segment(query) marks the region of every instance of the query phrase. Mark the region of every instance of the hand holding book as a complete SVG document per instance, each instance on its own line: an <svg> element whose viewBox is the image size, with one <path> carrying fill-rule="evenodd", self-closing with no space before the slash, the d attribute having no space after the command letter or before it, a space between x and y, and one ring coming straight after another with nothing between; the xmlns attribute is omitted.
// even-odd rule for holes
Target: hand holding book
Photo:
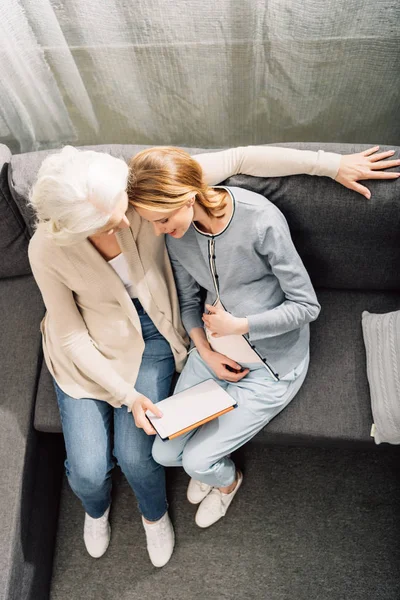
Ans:
<svg viewBox="0 0 400 600"><path fill-rule="evenodd" d="M210 379L169 397L158 404L163 409L163 415L161 418L154 415L153 410L146 410L147 417L163 440L175 438L201 426L210 421L222 416L236 407L236 402L214 379Z"/></svg>
<svg viewBox="0 0 400 600"><path fill-rule="evenodd" d="M136 399L132 406L132 413L135 423L137 427L144 430L146 434L150 435L154 435L157 433L146 416L146 411L149 410L158 418L162 418L162 413L157 407L150 399L143 395Z"/></svg>
<svg viewBox="0 0 400 600"><path fill-rule="evenodd" d="M233 316L233 315L225 310L220 303L214 306L206 304L206 308L209 313L204 313L202 319L206 327L209 331L213 338L227 335L244 335L249 331L247 318L241 318Z"/></svg>

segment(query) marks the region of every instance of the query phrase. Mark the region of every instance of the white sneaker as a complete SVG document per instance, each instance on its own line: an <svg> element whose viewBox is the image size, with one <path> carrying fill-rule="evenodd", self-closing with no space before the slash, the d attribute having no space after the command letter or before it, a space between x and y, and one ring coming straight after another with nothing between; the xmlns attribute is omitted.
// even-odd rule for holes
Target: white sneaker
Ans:
<svg viewBox="0 0 400 600"><path fill-rule="evenodd" d="M173 552L175 541L174 529L167 513L165 513L163 517L158 521L151 524L147 523L142 516L142 520L146 535L147 541L147 548L151 562L156 567L162 567L167 564L171 557Z"/></svg>
<svg viewBox="0 0 400 600"><path fill-rule="evenodd" d="M84 531L84 540L87 551L92 557L97 558L101 557L106 551L110 542L111 528L108 519L110 506L101 517L96 519L92 518L85 512Z"/></svg>
<svg viewBox="0 0 400 600"><path fill-rule="evenodd" d="M243 476L241 472L238 472L236 488L229 494L222 493L219 489L214 487L201 503L198 509L195 517L195 521L198 526L202 528L208 527L220 520L226 513L233 499L240 487L243 480Z"/></svg>
<svg viewBox="0 0 400 600"><path fill-rule="evenodd" d="M201 482L192 478L191 477L187 490L187 498L190 503L195 505L200 503L212 490L212 486Z"/></svg>

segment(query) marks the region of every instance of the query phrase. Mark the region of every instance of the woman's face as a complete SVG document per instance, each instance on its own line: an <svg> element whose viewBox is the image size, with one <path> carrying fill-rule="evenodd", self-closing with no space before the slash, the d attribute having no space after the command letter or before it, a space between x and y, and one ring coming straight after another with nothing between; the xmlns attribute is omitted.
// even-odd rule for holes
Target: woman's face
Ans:
<svg viewBox="0 0 400 600"><path fill-rule="evenodd" d="M193 208L194 200L191 200L182 207L173 211L163 212L153 211L139 207L135 207L135 209L142 218L152 223L156 235L168 234L175 238L180 238L184 236L192 223L194 212Z"/></svg>

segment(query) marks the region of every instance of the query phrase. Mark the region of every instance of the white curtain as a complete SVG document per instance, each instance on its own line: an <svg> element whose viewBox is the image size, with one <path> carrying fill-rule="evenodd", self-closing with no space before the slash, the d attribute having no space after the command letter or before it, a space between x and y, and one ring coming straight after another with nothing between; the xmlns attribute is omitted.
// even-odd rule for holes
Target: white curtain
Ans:
<svg viewBox="0 0 400 600"><path fill-rule="evenodd" d="M172 0L0 0L0 140L22 152L64 144L129 143L170 144L204 147L290 141L326 141L400 144L400 0Z"/></svg>

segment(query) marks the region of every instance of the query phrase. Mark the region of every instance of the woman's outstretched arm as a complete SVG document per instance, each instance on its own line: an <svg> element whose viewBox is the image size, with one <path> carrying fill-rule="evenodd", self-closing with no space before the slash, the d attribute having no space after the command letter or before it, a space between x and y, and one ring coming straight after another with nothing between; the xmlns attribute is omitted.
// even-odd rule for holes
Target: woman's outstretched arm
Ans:
<svg viewBox="0 0 400 600"><path fill-rule="evenodd" d="M270 146L247 146L221 151L196 155L194 157L202 167L206 182L210 185L214 185L238 173L262 177L273 177L304 174L330 177L342 185L363 195L369 199L370 195L369 189L358 182L369 179L398 179L400 173L386 172L382 170L392 168L400 165L400 160L392 160L395 151L389 151L378 154L379 146L354 154L342 155L321 150L316 152L312 151Z"/></svg>

